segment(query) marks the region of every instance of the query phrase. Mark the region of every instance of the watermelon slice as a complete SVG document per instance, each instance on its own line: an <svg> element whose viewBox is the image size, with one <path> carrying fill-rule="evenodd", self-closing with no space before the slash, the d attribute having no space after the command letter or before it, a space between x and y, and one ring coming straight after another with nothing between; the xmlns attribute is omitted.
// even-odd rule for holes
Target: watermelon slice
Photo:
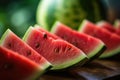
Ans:
<svg viewBox="0 0 120 80"><path fill-rule="evenodd" d="M77 63L79 63L83 61L84 63L84 59L88 58L87 57L81 50L72 45L65 41L61 39L53 39L53 38L48 36L50 33L49 34L45 32L41 32L41 31L32 27L30 27L23 38L24 41L28 44L35 50L43 56L50 62L54 65L53 66L52 70L61 69L63 69L71 66Z"/></svg>
<svg viewBox="0 0 120 80"><path fill-rule="evenodd" d="M108 22L104 21L99 21L96 25L99 27L104 28L111 32L116 32L116 30L113 25Z"/></svg>
<svg viewBox="0 0 120 80"><path fill-rule="evenodd" d="M89 58L94 58L96 55L96 57L103 53L103 52L105 49L105 47L103 46L105 46L103 42L102 41L98 39L93 37L86 34L80 33L74 30L63 24L59 22L56 22L52 29L52 33L56 34L58 36L74 45L80 49L84 51L82 52L86 52L85 53L88 57Z"/></svg>
<svg viewBox="0 0 120 80"><path fill-rule="evenodd" d="M103 28L101 28L97 26L91 22L86 20L84 20L82 24L79 29L79 30L81 33L85 33L100 39L106 44L107 48L105 51L100 57L103 58L109 57L119 53L120 51L120 37L119 36L115 34L110 32L107 30Z"/></svg>
<svg viewBox="0 0 120 80"><path fill-rule="evenodd" d="M7 48L1 47L0 48L0 79L3 80L35 80L41 76L43 74L44 70L43 66L41 66L29 59L23 56L18 54L18 53L11 51L13 50L8 50Z"/></svg>
<svg viewBox="0 0 120 80"><path fill-rule="evenodd" d="M0 42L0 45L12 50L19 53L19 54L23 55L37 63L41 65L41 67L42 65L44 69L48 69L46 68L50 67L51 64L42 56L34 50L27 44L23 41L9 29L3 34L3 35Z"/></svg>
<svg viewBox="0 0 120 80"><path fill-rule="evenodd" d="M96 25L103 28L104 28L109 31L115 33L120 36L120 29L118 27L117 29L111 24L107 22L103 21L101 22L100 22Z"/></svg>

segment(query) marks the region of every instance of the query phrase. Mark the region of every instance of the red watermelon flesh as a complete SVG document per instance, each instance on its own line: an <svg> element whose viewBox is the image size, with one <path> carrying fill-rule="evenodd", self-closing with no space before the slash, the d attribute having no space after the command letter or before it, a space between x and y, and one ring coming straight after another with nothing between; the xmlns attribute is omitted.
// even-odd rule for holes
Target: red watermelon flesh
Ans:
<svg viewBox="0 0 120 80"><path fill-rule="evenodd" d="M52 37L54 39L59 39L61 38L53 34L48 32L49 31L44 30L43 28L38 25L36 25L33 27L44 33L47 33L47 36Z"/></svg>
<svg viewBox="0 0 120 80"><path fill-rule="evenodd" d="M116 54L120 52L120 37L119 36L115 34L110 32L107 30L103 28L101 28L97 26L91 22L86 20L84 20L82 24L79 29L79 30L81 33L85 33L100 39L106 44L107 48L107 49L100 57L102 58L109 57Z"/></svg>
<svg viewBox="0 0 120 80"><path fill-rule="evenodd" d="M54 38L47 36L50 34L43 32L42 32L39 30L32 27L30 27L26 33L23 39L27 44L28 44L35 50L43 56L50 62L53 64L53 68L51 69L61 69L69 67L72 65L73 65L79 62L82 62L82 60L86 59L86 55L79 49L72 45L68 43L67 42L60 39L52 39Z"/></svg>
<svg viewBox="0 0 120 80"><path fill-rule="evenodd" d="M116 32L116 30L113 25L108 22L104 21L101 21L96 24L99 28L100 27L104 28L111 32Z"/></svg>
<svg viewBox="0 0 120 80"><path fill-rule="evenodd" d="M29 59L21 55L20 55L17 53L7 49L7 48L0 47L0 80L35 80L40 77L41 73L42 74L44 70L43 70L42 66L39 65L35 63Z"/></svg>
<svg viewBox="0 0 120 80"><path fill-rule="evenodd" d="M53 26L52 31L52 33L56 34L58 36L74 45L80 49L84 51L82 52L86 52L84 53L89 57L87 58L92 58L98 55L102 54L102 52L103 52L105 48L103 47L105 46L103 42L99 39L93 37L86 34L77 32L78 31L73 30L67 26L59 22L55 22L57 23Z"/></svg>
<svg viewBox="0 0 120 80"><path fill-rule="evenodd" d="M107 22L103 21L101 22L99 22L98 21L97 26L104 28L109 31L114 33L120 36L120 29L119 28L117 29L111 24Z"/></svg>
<svg viewBox="0 0 120 80"><path fill-rule="evenodd" d="M42 56L34 50L27 44L23 41L9 29L8 29L3 35L0 42L0 45L7 48L19 53L19 54L23 55L37 63L41 65L41 67L42 65L44 69L48 68L51 64Z"/></svg>

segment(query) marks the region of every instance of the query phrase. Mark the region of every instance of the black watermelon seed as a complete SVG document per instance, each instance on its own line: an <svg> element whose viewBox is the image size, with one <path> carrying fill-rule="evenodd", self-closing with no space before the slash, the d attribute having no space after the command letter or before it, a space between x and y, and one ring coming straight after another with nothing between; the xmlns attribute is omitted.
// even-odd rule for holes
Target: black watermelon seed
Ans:
<svg viewBox="0 0 120 80"><path fill-rule="evenodd" d="M47 39L47 34L45 32L43 35L44 40L45 39Z"/></svg>
<svg viewBox="0 0 120 80"><path fill-rule="evenodd" d="M40 43L36 43L35 46L35 48L39 48L40 47Z"/></svg>
<svg viewBox="0 0 120 80"><path fill-rule="evenodd" d="M57 48L54 49L55 53L59 53L60 50L58 46Z"/></svg>
<svg viewBox="0 0 120 80"><path fill-rule="evenodd" d="M8 47L11 48L12 46L12 44L10 43L8 43Z"/></svg>
<svg viewBox="0 0 120 80"><path fill-rule="evenodd" d="M28 50L27 52L27 56L30 56L31 54L31 50Z"/></svg>

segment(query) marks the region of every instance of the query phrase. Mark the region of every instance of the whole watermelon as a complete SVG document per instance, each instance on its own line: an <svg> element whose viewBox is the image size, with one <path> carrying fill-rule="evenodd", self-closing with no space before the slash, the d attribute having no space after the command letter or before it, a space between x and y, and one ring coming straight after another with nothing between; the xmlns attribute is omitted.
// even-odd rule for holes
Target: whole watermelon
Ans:
<svg viewBox="0 0 120 80"><path fill-rule="evenodd" d="M105 12L102 12L103 8L103 6L101 2L101 0L41 0L38 6L37 13L37 17L36 15L37 21L37 23L43 26L45 29L50 30L53 24L56 20L58 20L63 23L69 26L74 29L78 29L78 27L80 24L80 23L83 19L87 19L91 21L95 22L104 18L104 14L103 13Z"/></svg>

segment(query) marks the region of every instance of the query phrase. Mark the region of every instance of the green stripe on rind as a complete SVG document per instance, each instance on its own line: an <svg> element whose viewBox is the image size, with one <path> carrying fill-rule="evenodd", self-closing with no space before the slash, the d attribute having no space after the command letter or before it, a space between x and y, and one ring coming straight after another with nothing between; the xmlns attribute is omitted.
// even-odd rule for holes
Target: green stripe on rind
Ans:
<svg viewBox="0 0 120 80"><path fill-rule="evenodd" d="M84 53L80 53L82 54L77 57L73 59L71 59L65 63L53 66L52 70L58 70L62 68L62 69L67 68L73 65L81 63L81 61L85 62L82 60L88 59L86 55ZM83 64L84 64L84 63L83 62Z"/></svg>
<svg viewBox="0 0 120 80"><path fill-rule="evenodd" d="M47 16L47 11L46 10L48 9L44 9L48 7L44 4L43 5L44 1L45 0L42 0L42 2L41 0L37 9L37 10L36 14L37 12L36 16L37 14L36 20L37 18L37 23L41 25L46 29L48 30L47 25L44 24L46 24L45 21L46 14ZM41 15L44 16L45 16L45 17L41 17ZM45 4L50 4L48 2ZM42 4L42 5L41 6L41 4Z"/></svg>
<svg viewBox="0 0 120 80"><path fill-rule="evenodd" d="M3 35L2 36L0 41L0 45L3 45L5 39L11 31L10 29L7 29Z"/></svg>
<svg viewBox="0 0 120 80"><path fill-rule="evenodd" d="M55 18L55 14L52 14L55 12L56 8L57 7L53 7L56 5L57 5L57 1L60 1L58 0L42 0L42 2L41 0L37 9L36 15L38 16L36 16L37 22L38 24L42 25L43 28L47 30L50 30L51 28L51 27L56 19ZM53 5L53 4L54 4L55 5Z"/></svg>

